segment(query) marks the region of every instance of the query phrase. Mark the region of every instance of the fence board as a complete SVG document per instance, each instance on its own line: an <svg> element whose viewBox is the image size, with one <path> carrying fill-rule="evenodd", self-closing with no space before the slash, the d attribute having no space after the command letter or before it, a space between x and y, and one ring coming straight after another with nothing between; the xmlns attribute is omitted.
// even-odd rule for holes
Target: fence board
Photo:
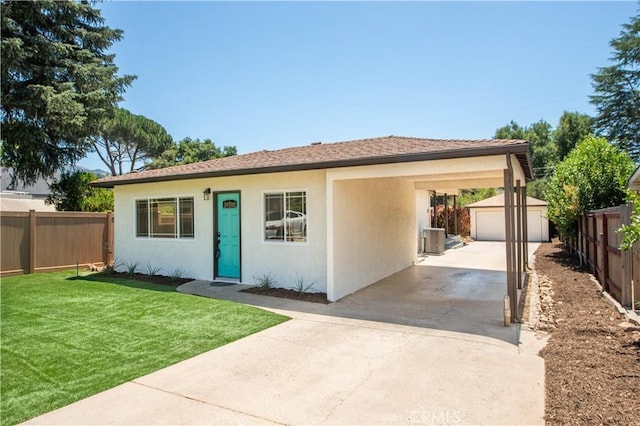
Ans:
<svg viewBox="0 0 640 426"><path fill-rule="evenodd" d="M48 271L73 267L77 265L100 264L108 264L112 262L113 230L111 213L51 212L33 212L1 212L0 232L2 260L0 274L4 276L24 273Z"/></svg>
<svg viewBox="0 0 640 426"><path fill-rule="evenodd" d="M585 242L584 254L579 252L579 256L586 257L586 262L603 288L607 292L624 305L633 305L640 297L637 290L640 279L640 250L634 250L631 256L625 254L619 249L622 242L622 235L616 231L628 220L627 205L617 207L587 212L578 223ZM633 282L634 289L633 296L631 289Z"/></svg>

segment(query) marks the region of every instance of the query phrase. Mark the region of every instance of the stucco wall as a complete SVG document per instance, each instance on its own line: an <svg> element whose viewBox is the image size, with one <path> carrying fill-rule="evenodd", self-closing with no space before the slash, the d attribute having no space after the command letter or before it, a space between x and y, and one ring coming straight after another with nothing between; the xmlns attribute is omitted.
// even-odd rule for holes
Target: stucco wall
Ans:
<svg viewBox="0 0 640 426"><path fill-rule="evenodd" d="M293 287L299 275L306 285L316 282L313 290L326 292L326 196L324 171L307 171L205 179L200 179L118 186L115 189L115 257L122 262L138 262L142 270L148 264L162 268L163 275L176 268L182 268L186 277L209 280L213 280L213 195L208 202L203 200L202 191L209 186L213 192L237 190L241 191L241 274L243 283L254 284L253 276L271 273L281 287ZM193 196L195 203L195 239L151 239L135 237L135 200L143 198L172 197ZM307 243L290 244L263 242L263 204L264 192L273 190L296 191L307 191Z"/></svg>
<svg viewBox="0 0 640 426"><path fill-rule="evenodd" d="M336 300L378 280L409 266L414 262L416 255L416 196L413 183L408 180L397 178L339 180L333 182L333 213L332 217L333 235L333 290L328 293L329 299Z"/></svg>

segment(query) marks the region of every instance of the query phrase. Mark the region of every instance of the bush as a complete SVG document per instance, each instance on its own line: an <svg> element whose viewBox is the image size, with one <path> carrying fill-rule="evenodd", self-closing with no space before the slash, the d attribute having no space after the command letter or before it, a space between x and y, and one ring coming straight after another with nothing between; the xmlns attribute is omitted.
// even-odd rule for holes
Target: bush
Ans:
<svg viewBox="0 0 640 426"><path fill-rule="evenodd" d="M456 206L455 210L457 213L457 230L459 235L464 236L470 236L470 216L468 210L465 208L460 206ZM445 228L445 206L439 205L436 209L437 227L441 228ZM453 206L448 206L448 211L449 233L455 233L455 219Z"/></svg>
<svg viewBox="0 0 640 426"><path fill-rule="evenodd" d="M574 237L576 233L576 223L580 216L587 211L620 205L625 202L627 181L634 169L633 163L628 154L620 151L603 138L589 136L577 145L563 161L558 164L554 173L549 181L545 194L548 205L548 217L556 225L561 237L566 238Z"/></svg>

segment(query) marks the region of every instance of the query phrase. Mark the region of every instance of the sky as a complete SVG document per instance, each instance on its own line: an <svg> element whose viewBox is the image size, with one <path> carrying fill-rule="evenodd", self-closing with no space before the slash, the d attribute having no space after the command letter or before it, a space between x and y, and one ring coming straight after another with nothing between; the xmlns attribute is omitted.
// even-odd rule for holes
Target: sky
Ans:
<svg viewBox="0 0 640 426"><path fill-rule="evenodd" d="M543 119L555 127L564 110L594 114L589 98L592 91L590 75L609 63L612 52L609 42L639 9L638 1L567 2L212 2L109 1L97 4L108 26L124 30L123 39L111 47L121 74L138 75L119 106L159 122L177 141L186 137L212 140L217 146L236 146L240 154L262 150L392 135L448 139L479 139L492 137L496 129L513 120L524 126ZM94 154L78 162L89 169L107 169Z"/></svg>

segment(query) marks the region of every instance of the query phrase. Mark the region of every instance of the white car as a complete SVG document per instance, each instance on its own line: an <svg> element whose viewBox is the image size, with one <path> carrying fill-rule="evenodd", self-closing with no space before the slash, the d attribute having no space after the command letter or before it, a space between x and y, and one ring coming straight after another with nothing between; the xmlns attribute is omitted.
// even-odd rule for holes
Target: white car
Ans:
<svg viewBox="0 0 640 426"><path fill-rule="evenodd" d="M306 214L301 212L286 210L283 218L283 212L281 211L268 212L265 227L265 237L268 239L283 239L286 223L286 231L288 236L305 236L306 232Z"/></svg>

